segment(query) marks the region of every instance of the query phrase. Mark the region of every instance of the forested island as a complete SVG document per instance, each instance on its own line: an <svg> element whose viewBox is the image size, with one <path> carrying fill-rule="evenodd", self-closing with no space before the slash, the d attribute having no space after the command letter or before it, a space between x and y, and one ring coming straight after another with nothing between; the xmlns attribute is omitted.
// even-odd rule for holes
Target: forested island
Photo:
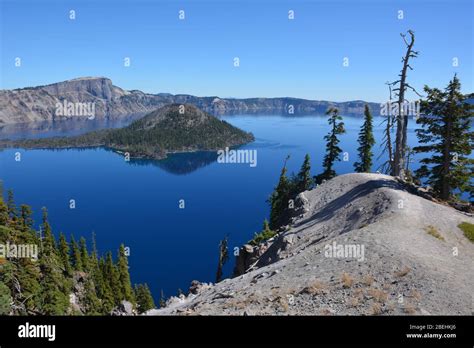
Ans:
<svg viewBox="0 0 474 348"><path fill-rule="evenodd" d="M164 159L168 153L203 151L211 151L241 145L255 140L253 135L237 128L203 111L192 105L184 104L172 104L160 108L135 121L128 126L118 129L107 129L85 133L81 135L69 137L56 137L35 139L5 140L0 140L0 148L11 147L30 149L57 149L103 147L124 153L129 158Z"/></svg>

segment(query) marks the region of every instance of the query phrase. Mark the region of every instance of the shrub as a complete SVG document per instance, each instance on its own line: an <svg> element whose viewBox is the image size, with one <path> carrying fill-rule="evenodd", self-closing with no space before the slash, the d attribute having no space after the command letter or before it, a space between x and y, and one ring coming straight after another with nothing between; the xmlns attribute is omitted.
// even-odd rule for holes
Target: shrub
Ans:
<svg viewBox="0 0 474 348"><path fill-rule="evenodd" d="M344 289L345 288L350 288L353 284L354 280L353 279L348 273L344 272L341 277L341 281L342 281Z"/></svg>
<svg viewBox="0 0 474 348"><path fill-rule="evenodd" d="M435 227L431 225L430 225L426 227L425 230L428 234L440 240L445 241L444 237L443 237Z"/></svg>
<svg viewBox="0 0 474 348"><path fill-rule="evenodd" d="M270 229L269 226L267 219L266 221L265 219L262 230L260 233L255 233L254 238L247 243L254 246L255 246L266 240L270 239L276 235L276 232Z"/></svg>
<svg viewBox="0 0 474 348"><path fill-rule="evenodd" d="M462 230L464 234L470 241L474 243L474 224L473 224L466 222L463 222L457 226Z"/></svg>

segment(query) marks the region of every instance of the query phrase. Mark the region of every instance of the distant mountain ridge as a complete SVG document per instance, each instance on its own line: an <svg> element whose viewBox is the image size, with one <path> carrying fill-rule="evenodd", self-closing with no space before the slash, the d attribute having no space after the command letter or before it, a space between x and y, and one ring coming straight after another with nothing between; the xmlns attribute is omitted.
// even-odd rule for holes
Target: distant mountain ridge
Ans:
<svg viewBox="0 0 474 348"><path fill-rule="evenodd" d="M0 90L0 124L24 123L42 121L51 121L82 116L59 116L56 112L56 105L65 101L72 103L94 103L95 109L95 118L118 118L133 114L145 114L167 104L191 104L209 113L216 115L242 113L255 113L270 114L274 113L289 114L293 111L295 115L304 114L323 114L331 106L338 107L342 115L362 115L366 101L330 102L286 97L276 98L251 98L241 99L212 97L200 97L183 94L174 95L166 93L150 94L137 90L128 91L114 85L111 80L105 77L83 77L47 85L10 90ZM376 103L368 103L373 115L380 115L380 105Z"/></svg>

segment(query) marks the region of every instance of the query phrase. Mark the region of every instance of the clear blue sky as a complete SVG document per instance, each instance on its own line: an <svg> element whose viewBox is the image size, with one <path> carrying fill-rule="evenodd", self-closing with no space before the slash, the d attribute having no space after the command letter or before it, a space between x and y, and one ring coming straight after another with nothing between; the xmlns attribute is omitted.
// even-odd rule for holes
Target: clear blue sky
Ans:
<svg viewBox="0 0 474 348"><path fill-rule="evenodd" d="M1 0L1 72L0 88L7 89L46 84L83 76L105 76L111 78L114 84L126 89L138 89L152 93L186 93L200 96L243 97L270 97L285 96L340 101L360 99L372 101L386 101L388 92L384 82L397 79L405 47L398 33L411 29L416 33L416 47L421 56L412 63L415 70L408 77L412 85L420 89L426 84L443 88L456 71L460 76L464 92L473 92L473 43L473 0L421 0L395 1L373 0L282 1L234 0L151 1L139 0L81 1ZM123 67L123 57L131 57L131 67ZM18 69L14 65L15 57L22 57L22 66ZM240 57L240 68L233 67L233 57ZM178 20L178 12L185 9L186 20ZM459 67L452 67L452 57L459 57ZM69 20L70 9L76 10L76 20ZM295 20L288 20L289 9L295 10ZM349 68L342 67L343 57L349 57ZM404 20L397 19L397 10L404 10Z"/></svg>

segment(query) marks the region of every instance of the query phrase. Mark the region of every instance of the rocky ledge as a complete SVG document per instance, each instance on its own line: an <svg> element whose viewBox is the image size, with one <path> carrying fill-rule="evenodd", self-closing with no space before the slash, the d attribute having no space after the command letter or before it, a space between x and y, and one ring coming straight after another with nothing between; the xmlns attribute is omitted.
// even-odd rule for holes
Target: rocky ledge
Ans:
<svg viewBox="0 0 474 348"><path fill-rule="evenodd" d="M393 177L379 174L347 174L336 177L313 190L300 193L298 211L291 225L272 239L256 247L246 245L241 249L237 264L237 277L214 284L196 285L189 295L170 299L166 308L148 311L149 315L396 315L472 315L472 290L474 286L474 244L464 236L458 225L463 222L474 223L472 216L414 194Z"/></svg>

